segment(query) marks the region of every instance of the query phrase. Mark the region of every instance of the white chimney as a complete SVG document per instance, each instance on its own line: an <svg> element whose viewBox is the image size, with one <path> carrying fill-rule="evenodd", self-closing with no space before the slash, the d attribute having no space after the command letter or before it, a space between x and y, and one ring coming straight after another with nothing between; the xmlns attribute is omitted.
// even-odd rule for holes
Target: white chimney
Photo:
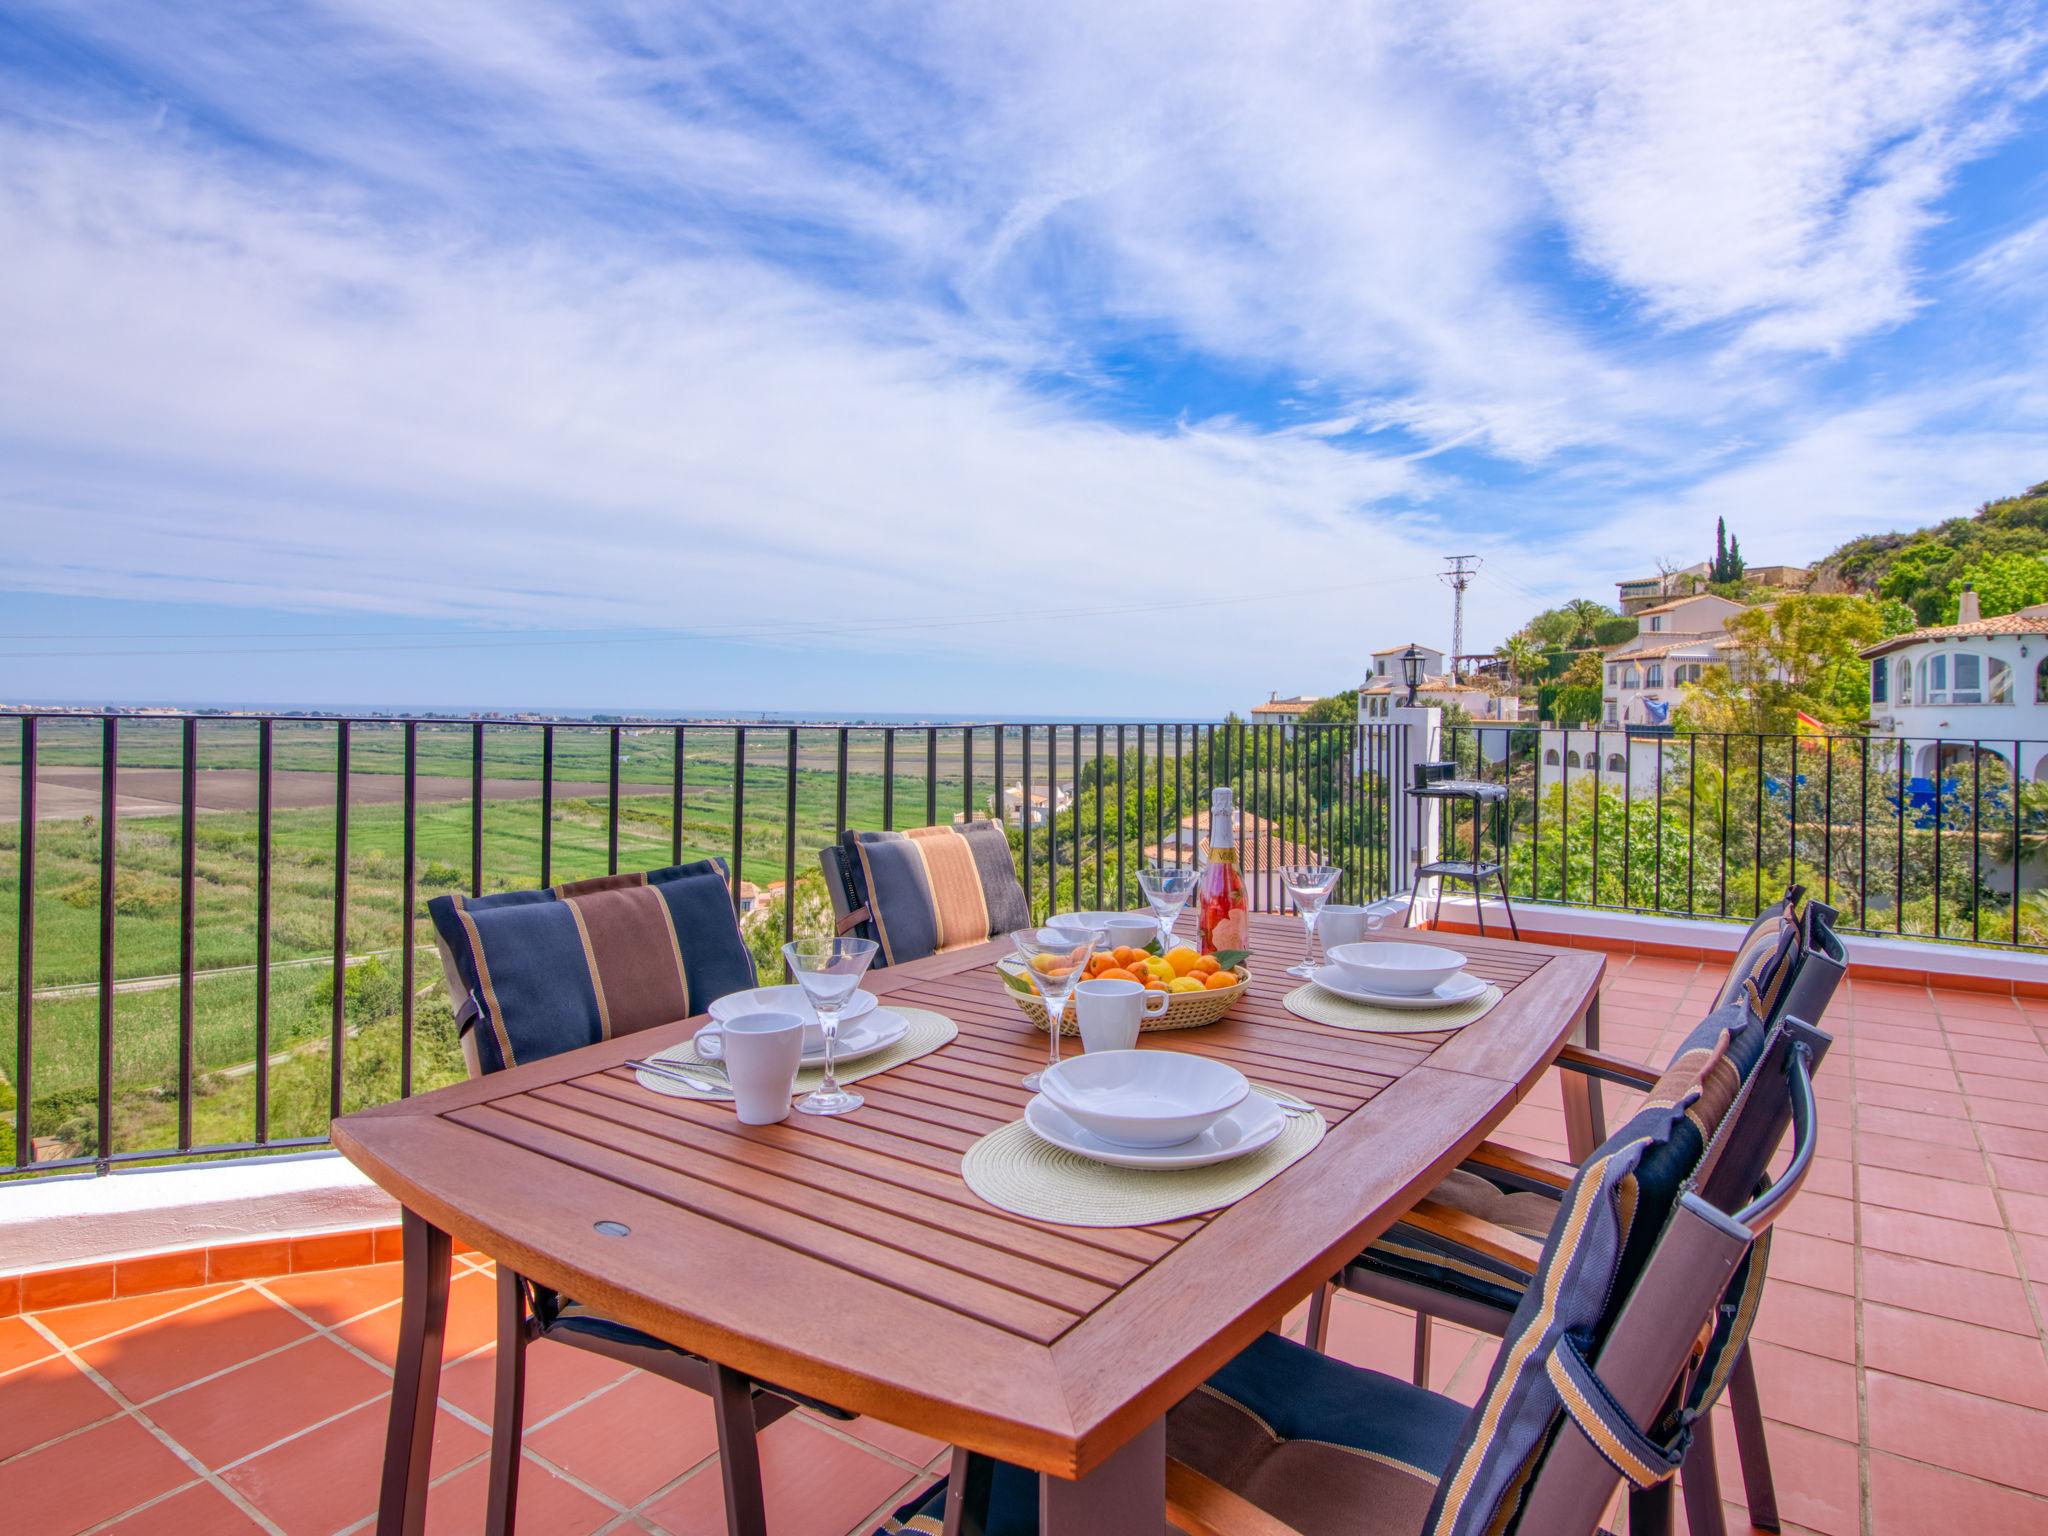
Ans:
<svg viewBox="0 0 2048 1536"><path fill-rule="evenodd" d="M1981 616L1980 601L1971 584L1966 584L1959 598L1958 624L1969 624L1978 622Z"/></svg>

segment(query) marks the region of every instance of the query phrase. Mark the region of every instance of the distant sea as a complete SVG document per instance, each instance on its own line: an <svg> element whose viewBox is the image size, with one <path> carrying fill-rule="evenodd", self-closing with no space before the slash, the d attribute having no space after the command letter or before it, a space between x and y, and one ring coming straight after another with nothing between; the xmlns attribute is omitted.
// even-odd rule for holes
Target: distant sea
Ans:
<svg viewBox="0 0 2048 1536"><path fill-rule="evenodd" d="M568 720L672 721L754 725L797 724L900 726L946 726L1002 724L1112 725L1141 723L1141 716L1109 716L984 713L969 715L866 710L816 711L743 709L707 707L661 708L616 707L601 709L531 706L424 705L400 709L387 704L284 702L186 702L167 700L25 700L18 707L81 710L162 710L197 713L298 714L401 718L409 716L451 718L532 716ZM1191 714L1168 718L1168 723L1220 723L1223 717ZM1156 723L1160 716L1143 717L1142 723Z"/></svg>

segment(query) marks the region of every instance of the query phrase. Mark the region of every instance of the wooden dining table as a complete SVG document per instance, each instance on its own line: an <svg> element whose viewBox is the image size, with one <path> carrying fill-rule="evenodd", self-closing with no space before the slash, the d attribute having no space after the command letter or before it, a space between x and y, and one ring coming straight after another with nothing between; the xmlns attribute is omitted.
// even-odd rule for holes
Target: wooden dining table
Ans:
<svg viewBox="0 0 2048 1536"><path fill-rule="evenodd" d="M404 1207L404 1294L378 1528L386 1536L422 1529L453 1238L584 1304L749 1377L1038 1471L1046 1536L1120 1536L1164 1527L1164 1415L1178 1400L1311 1293L1433 1187L1508 1114L1568 1042L1598 1048L1599 953L1461 936L1449 939L1505 996L1479 1020L1454 1032L1365 1033L1310 1023L1284 1010L1302 929L1292 916L1254 915L1250 985L1224 1021L1204 1028L1146 1034L1140 1045L1210 1055L1316 1105L1330 1129L1312 1152L1224 1210L1136 1229L1043 1224L983 1203L961 1178L961 1156L979 1137L1020 1118L1030 1094L1019 1081L1048 1047L993 971L1010 946L999 941L871 973L865 985L890 1003L945 1013L959 1034L939 1050L860 1081L865 1107L849 1115L742 1127L728 1104L671 1097L642 1088L625 1062L688 1039L701 1017L602 1043L338 1119L334 1143ZM1600 1135L1597 1095L1564 1073L1572 1154L1583 1157Z"/></svg>

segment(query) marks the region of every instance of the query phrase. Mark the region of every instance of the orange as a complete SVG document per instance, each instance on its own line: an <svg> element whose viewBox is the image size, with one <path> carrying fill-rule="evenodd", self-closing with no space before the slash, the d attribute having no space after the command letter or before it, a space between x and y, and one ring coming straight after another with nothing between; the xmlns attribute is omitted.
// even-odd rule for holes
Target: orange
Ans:
<svg viewBox="0 0 2048 1536"><path fill-rule="evenodd" d="M1168 985L1164 982L1155 978L1146 980L1143 984L1144 990L1164 992L1168 991Z"/></svg>
<svg viewBox="0 0 2048 1536"><path fill-rule="evenodd" d="M1214 955L1201 955L1197 959L1193 968L1193 973L1205 976L1212 975L1221 970L1220 964Z"/></svg>
<svg viewBox="0 0 2048 1536"><path fill-rule="evenodd" d="M1141 979L1130 971L1120 966L1114 966L1101 973L1099 979L1108 979L1136 981Z"/></svg>
<svg viewBox="0 0 2048 1536"><path fill-rule="evenodd" d="M1224 972L1219 969L1208 974L1204 983L1206 988L1212 990L1219 990L1237 985L1238 979L1233 973Z"/></svg>
<svg viewBox="0 0 2048 1536"><path fill-rule="evenodd" d="M1128 967L1135 961L1141 960L1144 955L1144 951L1125 945L1119 945L1112 952L1114 961L1118 966Z"/></svg>

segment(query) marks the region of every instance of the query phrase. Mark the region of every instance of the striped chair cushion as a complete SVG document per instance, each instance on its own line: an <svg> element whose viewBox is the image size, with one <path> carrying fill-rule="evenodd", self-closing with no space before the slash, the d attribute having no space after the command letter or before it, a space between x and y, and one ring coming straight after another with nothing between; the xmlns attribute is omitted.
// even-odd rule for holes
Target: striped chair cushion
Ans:
<svg viewBox="0 0 2048 1536"><path fill-rule="evenodd" d="M1376 1372L1354 1367L1271 1333L1263 1335L1169 1412L1167 1453L1284 1521L1306 1536L1416 1536L1467 1415L1461 1403ZM1037 1477L1000 1463L995 1469L984 1526L986 1536L1037 1536ZM910 1501L877 1534L938 1536L943 1527L945 1484Z"/></svg>
<svg viewBox="0 0 2048 1536"><path fill-rule="evenodd" d="M1761 1057L1767 1035L1767 1016L1757 1010L1782 992L1800 957L1797 922L1787 919L1771 928L1771 944L1761 949L1741 981L1728 989L1729 1000L1696 1026L1674 1054L1659 1084L1666 1095L1683 1090L1689 1072L1713 1059L1713 1046L1735 1018L1747 1021L1732 1030L1722 1065L1740 1084ZM1520 1304L1530 1278L1523 1270L1433 1233L1397 1222L1356 1261L1361 1268L1511 1311ZM1511 1189L1489 1182L1482 1167L1456 1171L1431 1191L1431 1199L1542 1241L1554 1222L1559 1196ZM1719 1120L1698 1127L1703 1139L1711 1139Z"/></svg>
<svg viewBox="0 0 2048 1536"><path fill-rule="evenodd" d="M1430 1536L1478 1536L1510 1528L1531 1473L1571 1400L1583 1400L1570 1381L1568 1351L1592 1358L1641 1272L1687 1179L1696 1171L1710 1134L1727 1117L1746 1070L1762 1052L1767 1032L1743 1000L1719 1008L1697 1029L1635 1114L1586 1161L1565 1194L1535 1279L1524 1293L1507 1328L1482 1397L1465 1424L1458 1450L1430 1511ZM1586 1432L1598 1449L1625 1472L1640 1473L1639 1457L1596 1424Z"/></svg>
<svg viewBox="0 0 2048 1536"><path fill-rule="evenodd" d="M754 965L737 928L724 861L715 859L644 873L634 873L474 898L456 894L433 898L428 907L445 955L468 998L464 1022L473 1025L479 1068L488 1072L690 1016L725 994L755 985Z"/></svg>
<svg viewBox="0 0 2048 1536"><path fill-rule="evenodd" d="M867 905L886 964L897 964L973 944L1030 925L1030 916L1004 829L994 822L979 821L898 832L846 832L845 844L855 903Z"/></svg>

